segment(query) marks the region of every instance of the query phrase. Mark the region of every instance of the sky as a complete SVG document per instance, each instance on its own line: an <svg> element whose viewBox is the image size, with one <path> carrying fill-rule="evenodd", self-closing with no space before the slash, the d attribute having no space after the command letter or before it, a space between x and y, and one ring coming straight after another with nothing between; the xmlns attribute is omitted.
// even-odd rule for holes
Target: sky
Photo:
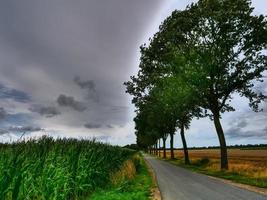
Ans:
<svg viewBox="0 0 267 200"><path fill-rule="evenodd" d="M184 9L188 4L197 1L187 0L111 0L107 1L101 0L49 0L45 1L37 0L26 0L22 1L10 0L0 2L0 129L0 142L6 142L33 137L37 138L43 135L48 135L55 137L95 138L101 141L119 145L135 143L134 126L134 107L131 103L131 97L125 93L123 82L129 80L130 76L137 73L139 61L139 46L147 41L158 29L159 24L176 9ZM260 113L254 113L249 109L247 100L235 96L232 103L237 111L222 115L222 121L228 144L248 144L267 143L267 102L261 104L266 110ZM208 119L194 120L186 135L189 146L201 146L218 145L218 141L212 121ZM253 0L256 14L267 14L267 2L262 0ZM267 85L265 81L256 88L267 94ZM179 135L175 135L176 146L181 146Z"/></svg>

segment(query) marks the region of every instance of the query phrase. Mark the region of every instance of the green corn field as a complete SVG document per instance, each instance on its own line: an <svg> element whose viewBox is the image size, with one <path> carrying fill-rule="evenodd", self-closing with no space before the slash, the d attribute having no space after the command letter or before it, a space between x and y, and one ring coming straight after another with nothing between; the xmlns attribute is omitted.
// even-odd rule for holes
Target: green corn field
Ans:
<svg viewBox="0 0 267 200"><path fill-rule="evenodd" d="M93 191L99 188L104 187L109 184L111 173L119 169L123 162L135 153L129 150L94 141L70 139L59 139L55 140L49 137L44 137L38 140L23 141L11 144L0 144L0 200L16 199L21 200L33 199L48 200L52 199L56 200L77 199L83 199L88 198Z"/></svg>

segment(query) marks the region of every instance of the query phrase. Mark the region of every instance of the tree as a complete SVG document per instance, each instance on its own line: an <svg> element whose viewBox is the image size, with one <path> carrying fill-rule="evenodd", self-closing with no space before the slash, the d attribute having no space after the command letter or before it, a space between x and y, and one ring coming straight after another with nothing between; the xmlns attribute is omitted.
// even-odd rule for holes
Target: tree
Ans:
<svg viewBox="0 0 267 200"><path fill-rule="evenodd" d="M190 163L185 135L185 129L188 129L193 118L194 117L201 117L201 108L200 110L197 103L198 99L193 90L189 86L184 83L183 79L179 76L174 76L172 77L167 77L163 79L163 84L161 89L161 93L158 94L158 100L163 102L165 112L171 113L174 117L176 121L176 127L180 129L180 134L183 146L185 164L190 164Z"/></svg>
<svg viewBox="0 0 267 200"><path fill-rule="evenodd" d="M159 102L158 93L162 91L156 87L148 93L150 94L143 98L143 101L139 103L136 111L137 115L134 120L136 125L137 134L137 143L144 146L153 144L156 150L156 154L158 154L157 147L157 143L160 138L163 138L164 157L166 157L166 139L169 133L172 139L175 132L176 120L172 112L168 112L165 108L164 102L160 101ZM173 138L170 142L171 152L171 158L174 158L173 143Z"/></svg>
<svg viewBox="0 0 267 200"><path fill-rule="evenodd" d="M146 124L146 119L147 121L146 114L147 113L142 112L138 112L136 117L134 119L135 123L135 127L136 131L135 133L137 137L137 143L138 147L142 149L146 149L154 145L157 138L153 131L149 129L149 128Z"/></svg>
<svg viewBox="0 0 267 200"><path fill-rule="evenodd" d="M226 143L222 126L220 121L221 113L228 111L234 111L234 108L229 104L232 93L239 93L240 95L248 98L254 111L258 111L258 104L267 97L262 94L253 91L254 81L261 81L262 74L267 68L267 57L265 52L267 41L267 20L262 16L254 16L252 13L251 2L247 0L202 0L188 8L190 17L194 19L194 26L190 27L190 31L184 33L186 40L185 45L177 47L177 51L183 54L188 54L184 60L187 70L185 73L185 79L188 84L195 88L201 101L201 105L205 110L206 114L212 118L214 123L221 147L221 169L228 169L228 164Z"/></svg>
<svg viewBox="0 0 267 200"><path fill-rule="evenodd" d="M187 85L193 88L199 99L198 105L204 109L206 116L208 116L213 120L220 144L221 152L221 169L228 169L227 147L223 130L220 120L221 114L227 111L234 111L234 109L230 104L233 93L237 93L249 99L250 105L254 111L259 111L259 103L267 97L262 94L254 92L253 87L256 81L262 81L262 73L266 70L267 62L266 50L267 44L267 24L266 17L261 15L257 16L253 15L253 9L249 0L201 0L197 3L193 4L183 11L174 11L171 16L167 18L153 38L148 46L144 45L141 48L141 59L140 68L137 77L131 77L132 81L126 83L127 87L127 91L135 96L132 102L139 104L142 100L161 78L168 76L179 75Z"/></svg>
<svg viewBox="0 0 267 200"><path fill-rule="evenodd" d="M151 97L147 97L145 101L141 103L136 111L137 115L134 119L137 139L137 143L139 147L146 148L153 146L154 152L156 154L158 154L158 150L157 145L158 141L161 137L162 132L162 123L160 123L160 115L159 113L160 111Z"/></svg>

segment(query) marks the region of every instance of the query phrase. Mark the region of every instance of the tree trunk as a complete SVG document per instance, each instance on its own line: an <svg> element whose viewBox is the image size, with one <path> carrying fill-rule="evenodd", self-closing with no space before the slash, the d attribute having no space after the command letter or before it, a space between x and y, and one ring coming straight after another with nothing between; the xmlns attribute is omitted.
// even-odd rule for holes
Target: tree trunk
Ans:
<svg viewBox="0 0 267 200"><path fill-rule="evenodd" d="M224 133L220 122L220 118L219 111L215 111L214 113L213 111L214 123L218 137L220 143L221 159L221 169L223 169L227 170L228 168L228 163L227 148Z"/></svg>
<svg viewBox="0 0 267 200"><path fill-rule="evenodd" d="M166 139L167 138L163 137L163 158L166 158Z"/></svg>
<svg viewBox="0 0 267 200"><path fill-rule="evenodd" d="M157 140L155 145L156 151L156 156L158 156L158 144Z"/></svg>
<svg viewBox="0 0 267 200"><path fill-rule="evenodd" d="M173 142L174 135L172 132L170 135L170 147L171 155L171 159L174 159L174 150L173 145L174 147Z"/></svg>
<svg viewBox="0 0 267 200"><path fill-rule="evenodd" d="M181 137L183 145L184 157L185 164L190 164L189 156L188 152L187 145L184 133L184 125L182 124L180 132Z"/></svg>
<svg viewBox="0 0 267 200"><path fill-rule="evenodd" d="M160 146L160 138L158 141L158 150L159 148L158 152L159 158L161 156L161 152L159 151L161 151Z"/></svg>

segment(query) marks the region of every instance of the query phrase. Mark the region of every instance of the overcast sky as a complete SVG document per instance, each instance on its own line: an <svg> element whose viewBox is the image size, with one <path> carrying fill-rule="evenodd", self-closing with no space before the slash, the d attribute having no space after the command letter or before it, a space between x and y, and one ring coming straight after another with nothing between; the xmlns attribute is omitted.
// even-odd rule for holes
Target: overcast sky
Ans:
<svg viewBox="0 0 267 200"><path fill-rule="evenodd" d="M134 118L134 108L130 102L131 97L125 93L123 82L129 80L129 76L135 74L138 70L139 56L139 46L147 41L157 30L161 22L175 9L184 9L191 0L107 0L49 0L45 1L37 0L9 0L0 2L0 124L0 141L4 142L17 139L25 132L25 137L37 137L44 134L56 137L77 137L90 138L95 137L100 140L114 144L122 145L135 142L133 116ZM253 113L248 107L248 102L242 98L236 97L233 102L237 110L236 112L223 115L222 123L226 133L228 144L255 143L267 143L267 112ZM199 120L194 120L186 136L190 146L217 145L218 143L213 124L208 118ZM253 4L256 8L255 13L267 14L267 2L263 0L253 0ZM267 84L263 83L258 89L267 93ZM181 146L180 139L176 135L176 143ZM262 106L267 107L266 102Z"/></svg>

